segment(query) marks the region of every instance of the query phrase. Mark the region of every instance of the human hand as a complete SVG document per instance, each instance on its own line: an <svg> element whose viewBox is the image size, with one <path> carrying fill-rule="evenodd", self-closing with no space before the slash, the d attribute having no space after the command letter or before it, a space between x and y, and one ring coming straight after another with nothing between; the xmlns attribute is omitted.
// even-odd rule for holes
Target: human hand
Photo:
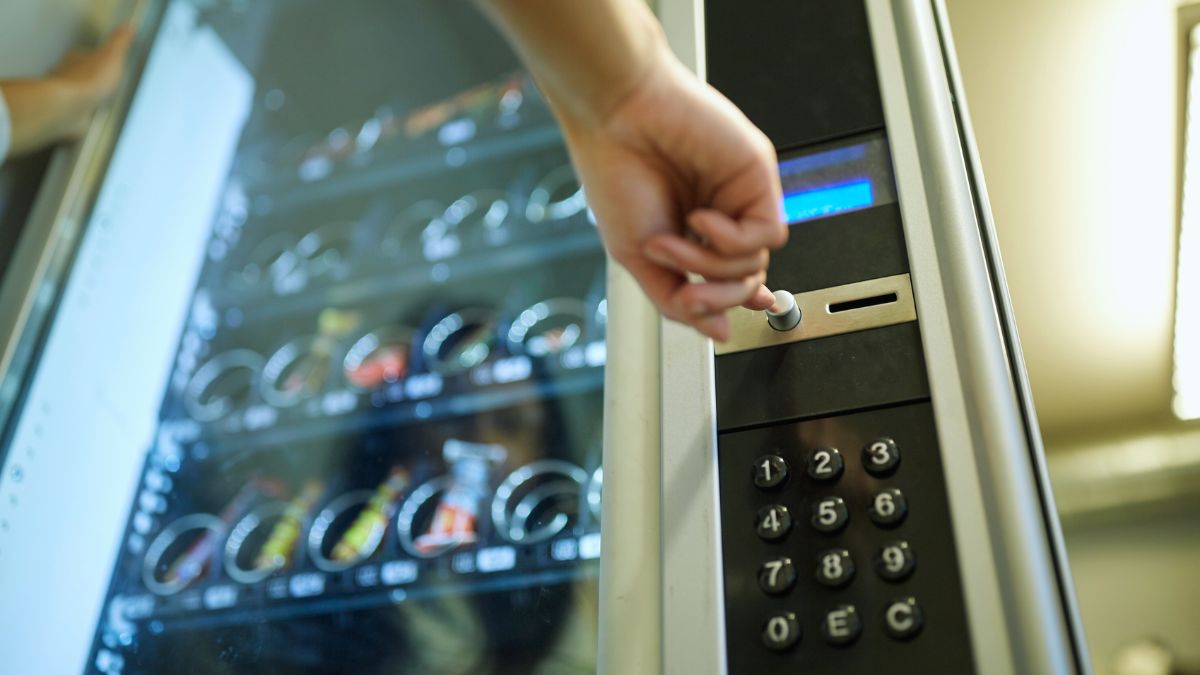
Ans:
<svg viewBox="0 0 1200 675"><path fill-rule="evenodd" d="M665 317L690 325L715 340L729 339L727 309L741 305L764 310L774 303L770 292L763 286L769 251L784 244L788 232L781 215L781 194L774 147L728 100L686 70L665 48L658 50L643 74L615 106L598 119L572 114L568 106L558 106L559 116L575 163L610 254L632 274ZM704 281L689 281L688 273L702 277Z"/></svg>
<svg viewBox="0 0 1200 675"><path fill-rule="evenodd" d="M135 33L131 25L125 24L116 29L100 47L91 51L70 51L56 69L47 78L68 92L72 107L62 134L67 137L76 137L82 133L96 108L113 95L122 75L128 51Z"/></svg>

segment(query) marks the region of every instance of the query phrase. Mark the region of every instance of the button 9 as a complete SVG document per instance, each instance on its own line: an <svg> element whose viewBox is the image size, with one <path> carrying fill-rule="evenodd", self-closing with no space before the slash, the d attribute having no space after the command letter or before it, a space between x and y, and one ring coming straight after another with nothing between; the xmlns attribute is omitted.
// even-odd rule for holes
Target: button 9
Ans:
<svg viewBox="0 0 1200 675"><path fill-rule="evenodd" d="M880 577L888 581L898 582L904 580L913 573L916 564L914 555L906 541L895 541L884 546L875 554L874 563L876 571Z"/></svg>

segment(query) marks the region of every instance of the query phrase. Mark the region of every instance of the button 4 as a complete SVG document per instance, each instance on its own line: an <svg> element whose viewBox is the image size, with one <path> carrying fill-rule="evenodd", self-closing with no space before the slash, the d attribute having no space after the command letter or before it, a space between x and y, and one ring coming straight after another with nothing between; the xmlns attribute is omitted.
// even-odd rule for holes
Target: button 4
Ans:
<svg viewBox="0 0 1200 675"><path fill-rule="evenodd" d="M885 545L875 554L874 563L876 571L880 577L886 580L896 582L904 580L911 575L916 565L915 556L906 541L897 541Z"/></svg>
<svg viewBox="0 0 1200 675"><path fill-rule="evenodd" d="M855 566L848 550L841 548L827 550L818 556L817 567L815 575L818 582L828 587L834 588L843 586L851 581L855 573Z"/></svg>
<svg viewBox="0 0 1200 675"><path fill-rule="evenodd" d="M842 529L846 524L849 518L849 514L843 498L838 497L827 497L813 503L811 522L812 526L819 531L826 533L833 533Z"/></svg>
<svg viewBox="0 0 1200 675"><path fill-rule="evenodd" d="M762 642L766 647L775 651L786 651L794 647L799 641L801 637L801 629L794 612L780 612L769 616L762 630Z"/></svg>
<svg viewBox="0 0 1200 675"><path fill-rule="evenodd" d="M835 447L819 447L809 453L807 465L808 475L815 480L828 482L836 480L843 473L844 463L842 455Z"/></svg>
<svg viewBox="0 0 1200 675"><path fill-rule="evenodd" d="M769 489L777 487L785 481L789 472L789 467L785 459L777 455L764 455L754 461L753 478L755 486L764 489Z"/></svg>
<svg viewBox="0 0 1200 675"><path fill-rule="evenodd" d="M911 597L907 597L894 600L885 607L883 619L885 632L892 638L903 640L910 639L919 633L923 625L923 615L915 598Z"/></svg>
<svg viewBox="0 0 1200 675"><path fill-rule="evenodd" d="M874 440L864 446L862 450L862 461L865 469L872 475L879 477L885 476L893 472L900 462L900 452L894 440L885 436Z"/></svg>
<svg viewBox="0 0 1200 675"><path fill-rule="evenodd" d="M907 515L907 502L902 492L895 488L887 488L875 494L872 498L868 508L869 516L874 523L883 527L892 527L901 523Z"/></svg>
<svg viewBox="0 0 1200 675"><path fill-rule="evenodd" d="M766 561L760 568L758 574L758 582L761 589L769 595L781 595L789 591L794 584L797 577L795 567L790 559L786 557L782 557Z"/></svg>
<svg viewBox="0 0 1200 675"><path fill-rule="evenodd" d="M820 625L820 631L822 636L828 643L840 646L852 643L858 638L862 631L862 621L854 605L839 605L826 614Z"/></svg>
<svg viewBox="0 0 1200 675"><path fill-rule="evenodd" d="M759 537L768 541L778 540L787 535L792 526L792 520L789 510L784 505L769 505L761 508L757 511L756 531Z"/></svg>

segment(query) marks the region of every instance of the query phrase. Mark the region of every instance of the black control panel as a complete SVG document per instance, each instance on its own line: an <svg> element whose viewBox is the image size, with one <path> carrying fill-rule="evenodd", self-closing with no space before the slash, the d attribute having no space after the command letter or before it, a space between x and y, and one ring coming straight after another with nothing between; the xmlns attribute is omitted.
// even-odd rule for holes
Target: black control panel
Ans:
<svg viewBox="0 0 1200 675"><path fill-rule="evenodd" d="M872 296L871 283L911 275L865 9L861 3L842 0L763 1L706 0L709 79L773 139L779 152L785 211L791 224L789 243L772 256L767 286L805 296L810 306L786 343L778 335L718 349L716 368L719 474L728 673L972 673L974 667L942 457L956 449L939 445L925 364L917 312L901 317L880 310L911 291ZM844 297L862 287L865 297Z"/></svg>

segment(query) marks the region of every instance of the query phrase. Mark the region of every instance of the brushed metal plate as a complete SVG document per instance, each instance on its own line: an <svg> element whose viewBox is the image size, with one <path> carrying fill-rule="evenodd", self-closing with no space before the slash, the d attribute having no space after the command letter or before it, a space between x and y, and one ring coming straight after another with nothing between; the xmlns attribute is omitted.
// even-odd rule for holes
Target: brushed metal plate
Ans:
<svg viewBox="0 0 1200 675"><path fill-rule="evenodd" d="M790 331L777 331L769 326L764 312L740 308L729 311L732 339L723 343L713 343L716 355L728 354L898 324L916 320L916 311L909 274L902 274L796 294L794 296L801 313L800 323ZM894 293L897 300L888 303L834 312L828 311L831 305L876 297Z"/></svg>

